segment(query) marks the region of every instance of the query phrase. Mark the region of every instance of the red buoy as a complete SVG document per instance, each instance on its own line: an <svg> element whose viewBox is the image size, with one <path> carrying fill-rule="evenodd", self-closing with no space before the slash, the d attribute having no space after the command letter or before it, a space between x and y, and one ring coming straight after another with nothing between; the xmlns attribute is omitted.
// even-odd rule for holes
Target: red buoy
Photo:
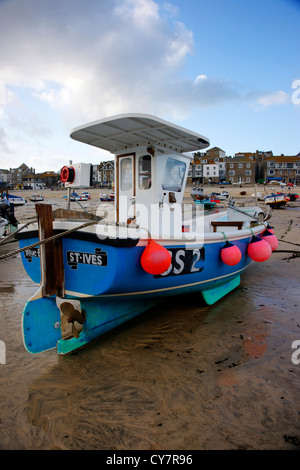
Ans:
<svg viewBox="0 0 300 470"><path fill-rule="evenodd" d="M252 260L257 262L261 262L265 261L271 256L272 252L271 246L264 240L254 235L253 235L250 243L249 243L247 251L249 256Z"/></svg>
<svg viewBox="0 0 300 470"><path fill-rule="evenodd" d="M262 233L261 238L264 240L271 246L272 251L276 250L278 246L278 240L276 236L269 230L267 229Z"/></svg>
<svg viewBox="0 0 300 470"><path fill-rule="evenodd" d="M220 255L223 262L228 265L233 266L239 263L242 257L242 255L240 249L235 245L227 241L226 242L224 246L221 251Z"/></svg>
<svg viewBox="0 0 300 470"><path fill-rule="evenodd" d="M151 239L148 243L143 252L141 258L141 263L142 267L147 273L155 275L162 274L170 267L172 258L170 253L167 249Z"/></svg>

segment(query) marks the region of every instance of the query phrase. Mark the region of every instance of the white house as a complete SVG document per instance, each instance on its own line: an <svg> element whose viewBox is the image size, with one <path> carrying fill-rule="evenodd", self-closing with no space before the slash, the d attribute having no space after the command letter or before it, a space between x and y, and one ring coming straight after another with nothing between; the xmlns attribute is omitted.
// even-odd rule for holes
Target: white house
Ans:
<svg viewBox="0 0 300 470"><path fill-rule="evenodd" d="M219 180L219 164L217 163L213 163L215 164L203 164L203 179L204 177L206 181L211 180L212 182L218 180Z"/></svg>

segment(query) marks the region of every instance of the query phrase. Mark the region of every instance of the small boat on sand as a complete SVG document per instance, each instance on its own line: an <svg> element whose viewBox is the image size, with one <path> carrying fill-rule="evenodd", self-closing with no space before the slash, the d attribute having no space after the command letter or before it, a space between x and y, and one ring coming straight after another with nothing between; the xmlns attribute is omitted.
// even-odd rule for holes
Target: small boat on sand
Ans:
<svg viewBox="0 0 300 470"><path fill-rule="evenodd" d="M29 201L38 202L45 200L43 199L45 198L41 195L32 195L29 199L31 200Z"/></svg>
<svg viewBox="0 0 300 470"><path fill-rule="evenodd" d="M72 192L70 196L70 200L73 201L86 201L91 197L89 197L85 194L79 195L75 192ZM64 198L68 198L68 196L66 195L62 197Z"/></svg>
<svg viewBox="0 0 300 470"><path fill-rule="evenodd" d="M205 209L210 209L214 208L217 204L217 202L209 198L205 198L201 199L195 199L195 204L203 205Z"/></svg>
<svg viewBox="0 0 300 470"><path fill-rule="evenodd" d="M263 262L271 256L271 245L266 240L267 222L250 214L226 209L205 215L203 206L195 203L183 204L184 194L192 152L207 148L211 142L204 136L153 116L145 114L125 114L99 120L75 128L71 133L71 139L106 150L115 155L115 199L113 219L69 209L52 211L52 206L47 204L35 204L39 220L26 226L18 235L23 265L27 273L37 285L37 292L27 301L22 314L23 341L28 352L38 353L55 347L61 355L81 347L154 306L169 296L198 292L209 306L239 286L241 276L252 261ZM78 163L78 167L63 167L61 175L62 182L72 188L87 187L89 183L80 174L86 164ZM90 168L85 171L90 178Z"/></svg>
<svg viewBox="0 0 300 470"><path fill-rule="evenodd" d="M292 202L295 202L298 198L299 200L299 195L296 193L288 193L289 200Z"/></svg>
<svg viewBox="0 0 300 470"><path fill-rule="evenodd" d="M113 197L111 193L110 195L106 193L100 193L100 194L99 198L101 202L109 202L114 201L114 195Z"/></svg>
<svg viewBox="0 0 300 470"><path fill-rule="evenodd" d="M7 194L3 199L8 201L9 204L14 204L15 206L20 205L24 205L27 201L26 199L21 196L19 196L11 194Z"/></svg>
<svg viewBox="0 0 300 470"><path fill-rule="evenodd" d="M282 193L272 193L272 194L265 197L265 204L269 205L272 209L277 209L286 205L289 200L290 200L288 196Z"/></svg>

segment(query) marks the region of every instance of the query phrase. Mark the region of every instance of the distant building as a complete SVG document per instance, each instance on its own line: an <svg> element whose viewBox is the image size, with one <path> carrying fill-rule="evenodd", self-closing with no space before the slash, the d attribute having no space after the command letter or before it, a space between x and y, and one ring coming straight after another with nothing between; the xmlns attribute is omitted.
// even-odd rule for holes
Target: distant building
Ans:
<svg viewBox="0 0 300 470"><path fill-rule="evenodd" d="M218 147L214 147L205 152L198 152L194 154L193 160L191 163L188 175L188 182L192 183L221 182L225 180L226 176L226 160L227 158L224 151Z"/></svg>
<svg viewBox="0 0 300 470"><path fill-rule="evenodd" d="M214 147L206 151L206 157L210 159L212 159L216 162L219 161L219 158L225 158L225 151L217 147Z"/></svg>
<svg viewBox="0 0 300 470"><path fill-rule="evenodd" d="M98 173L98 182L99 182L101 186L112 187L114 184L114 160L110 161L101 162L99 166Z"/></svg>
<svg viewBox="0 0 300 470"><path fill-rule="evenodd" d="M233 184L244 184L242 183L254 184L256 180L256 159L255 154L250 153L244 154L239 153L233 157L228 159L226 163L226 181Z"/></svg>
<svg viewBox="0 0 300 470"><path fill-rule="evenodd" d="M0 186L5 187L7 186L8 178L8 170L4 169L0 169Z"/></svg>
<svg viewBox="0 0 300 470"><path fill-rule="evenodd" d="M96 164L92 165L92 179L93 185L97 185L99 182L98 178L99 176L99 172L98 174L100 166L101 165L94 165Z"/></svg>
<svg viewBox="0 0 300 470"><path fill-rule="evenodd" d="M24 162L23 164L16 168L11 168L8 172L7 180L8 186L11 186L16 189L21 189L23 186L23 178L30 174L35 173L35 171L33 168L29 168Z"/></svg>
<svg viewBox="0 0 300 470"><path fill-rule="evenodd" d="M271 180L275 180L280 181L286 183L292 183L298 185L300 184L300 156L299 154L295 156L287 156L283 155L277 156L272 155L270 156L264 156L259 160L258 164L259 178L264 179L266 183Z"/></svg>
<svg viewBox="0 0 300 470"><path fill-rule="evenodd" d="M35 173L27 175L23 177L22 186L26 189L39 190L37 189L50 188L56 185L60 179L60 174L53 171L49 171L47 172L39 173L35 174Z"/></svg>
<svg viewBox="0 0 300 470"><path fill-rule="evenodd" d="M219 182L219 164L217 163L213 163L215 164L203 164L203 182L206 183L208 182L211 183Z"/></svg>

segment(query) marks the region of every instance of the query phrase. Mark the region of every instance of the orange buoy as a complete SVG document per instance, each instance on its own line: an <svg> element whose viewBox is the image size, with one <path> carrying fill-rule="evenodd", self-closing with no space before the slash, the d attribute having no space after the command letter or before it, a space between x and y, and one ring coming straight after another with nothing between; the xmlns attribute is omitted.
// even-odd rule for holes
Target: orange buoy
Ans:
<svg viewBox="0 0 300 470"><path fill-rule="evenodd" d="M170 267L172 258L170 253L167 249L156 242L154 240L150 239L142 254L141 259L141 263L142 267L147 273L155 275L162 274Z"/></svg>
<svg viewBox="0 0 300 470"><path fill-rule="evenodd" d="M264 240L271 246L272 251L276 250L278 246L278 240L276 236L269 230L267 229L262 233L261 238Z"/></svg>
<svg viewBox="0 0 300 470"><path fill-rule="evenodd" d="M266 261L271 255L272 253L271 245L261 238L257 237L258 236L253 235L248 247L247 251L249 256L253 261L260 262Z"/></svg>
<svg viewBox="0 0 300 470"><path fill-rule="evenodd" d="M235 265L239 263L242 257L242 255L240 249L235 245L227 241L226 242L223 248L222 248L220 256L221 256L222 261L226 264L231 266Z"/></svg>

